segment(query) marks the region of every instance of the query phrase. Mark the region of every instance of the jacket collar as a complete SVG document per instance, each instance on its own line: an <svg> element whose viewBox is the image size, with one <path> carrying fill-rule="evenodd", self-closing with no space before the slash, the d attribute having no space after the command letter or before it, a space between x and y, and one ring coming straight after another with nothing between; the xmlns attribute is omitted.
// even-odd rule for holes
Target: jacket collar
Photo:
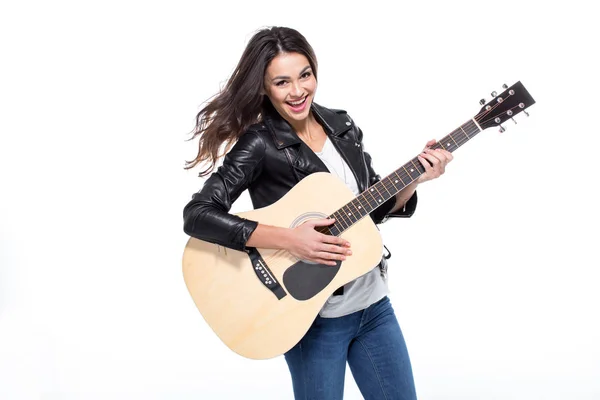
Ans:
<svg viewBox="0 0 600 400"><path fill-rule="evenodd" d="M293 128L278 112L269 102L265 100L263 108L263 118L265 123L274 137L276 146L279 149L302 142L296 133ZM342 133L350 129L350 120L343 115L313 102L311 105L311 110L317 121L321 123L327 135L334 136L338 136Z"/></svg>

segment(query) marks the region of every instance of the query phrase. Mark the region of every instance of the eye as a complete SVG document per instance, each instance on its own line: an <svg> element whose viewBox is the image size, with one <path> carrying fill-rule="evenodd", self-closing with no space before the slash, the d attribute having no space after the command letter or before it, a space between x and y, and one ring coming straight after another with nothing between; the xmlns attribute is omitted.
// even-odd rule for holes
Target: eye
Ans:
<svg viewBox="0 0 600 400"><path fill-rule="evenodd" d="M276 86L283 86L281 85L286 83L286 81L285 81L280 81L276 83Z"/></svg>
<svg viewBox="0 0 600 400"><path fill-rule="evenodd" d="M303 78L307 78L311 76L311 72L308 71L303 74L302 75Z"/></svg>

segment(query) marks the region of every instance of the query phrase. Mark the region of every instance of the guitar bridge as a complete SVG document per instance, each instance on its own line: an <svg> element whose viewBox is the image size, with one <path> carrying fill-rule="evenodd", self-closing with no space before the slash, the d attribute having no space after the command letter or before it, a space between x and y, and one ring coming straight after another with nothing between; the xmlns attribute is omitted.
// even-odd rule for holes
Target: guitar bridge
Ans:
<svg viewBox="0 0 600 400"><path fill-rule="evenodd" d="M252 262L252 266L254 271L256 275L264 286L268 288L279 300L286 296L287 294L284 290L268 267L266 263L256 248L250 247L246 250Z"/></svg>

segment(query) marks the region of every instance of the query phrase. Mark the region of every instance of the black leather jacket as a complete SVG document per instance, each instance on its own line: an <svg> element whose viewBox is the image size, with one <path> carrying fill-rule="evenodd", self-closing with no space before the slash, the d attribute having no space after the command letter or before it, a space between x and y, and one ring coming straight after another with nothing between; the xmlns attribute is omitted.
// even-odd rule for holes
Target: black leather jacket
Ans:
<svg viewBox="0 0 600 400"><path fill-rule="evenodd" d="M272 106L266 106L263 113L263 122L251 126L240 138L224 158L223 163L205 182L202 188L184 208L184 232L190 236L237 250L245 250L246 243L258 223L228 213L233 203L244 190L248 189L254 208L260 208L270 205L278 200L303 178L315 172L330 172L319 158L297 135L293 129ZM370 155L363 150L362 133L345 111L328 109L313 102L311 111L354 174L361 192L381 179L372 168ZM395 204L395 196L372 212L371 216L375 223L381 223L390 217L410 217L416 208L417 198L416 191L403 208L392 214L388 214Z"/></svg>

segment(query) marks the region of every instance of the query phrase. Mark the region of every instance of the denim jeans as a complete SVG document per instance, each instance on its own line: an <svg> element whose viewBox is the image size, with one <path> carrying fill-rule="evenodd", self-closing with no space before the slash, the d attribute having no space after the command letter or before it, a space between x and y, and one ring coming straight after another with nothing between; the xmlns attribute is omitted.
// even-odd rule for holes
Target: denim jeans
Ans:
<svg viewBox="0 0 600 400"><path fill-rule="evenodd" d="M405 342L391 304L387 296L366 309L339 318L323 318L318 316L302 340L284 355L291 374L295 400L339 400L343 398L344 381L347 361L359 389L365 400L416 400L416 395L411 365Z"/></svg>

